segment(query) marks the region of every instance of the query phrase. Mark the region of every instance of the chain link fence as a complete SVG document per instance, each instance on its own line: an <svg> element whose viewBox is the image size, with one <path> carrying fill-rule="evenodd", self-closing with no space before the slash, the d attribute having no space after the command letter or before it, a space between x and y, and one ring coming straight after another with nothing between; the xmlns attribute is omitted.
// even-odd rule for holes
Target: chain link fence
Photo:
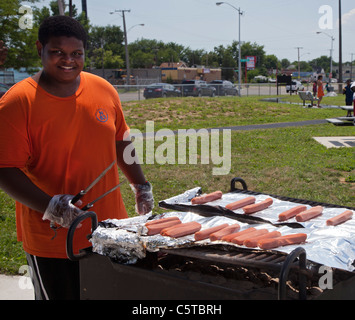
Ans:
<svg viewBox="0 0 355 320"><path fill-rule="evenodd" d="M287 93L285 85L277 87L276 83L252 83L248 84L241 84L240 89L240 96L244 97L247 96L270 96L291 94L293 95L298 94L295 92L291 93ZM144 94L144 89L153 82L150 78L146 83L142 84L139 80L137 85L114 85L118 92L120 96L121 101L126 101L141 100L145 99ZM180 84L174 84L172 85L181 91L181 97L184 97L184 91L183 89L184 85ZM304 87L304 91L312 91L312 84L306 83L305 82ZM239 85L235 84L236 88L239 89ZM219 92L218 87L216 92ZM215 96L219 97L217 93Z"/></svg>

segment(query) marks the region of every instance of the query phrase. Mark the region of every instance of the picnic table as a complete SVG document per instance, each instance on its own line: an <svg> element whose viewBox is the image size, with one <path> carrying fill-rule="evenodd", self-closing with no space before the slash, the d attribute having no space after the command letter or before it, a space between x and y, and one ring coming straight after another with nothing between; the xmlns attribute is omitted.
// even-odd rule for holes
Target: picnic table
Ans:
<svg viewBox="0 0 355 320"><path fill-rule="evenodd" d="M338 107L346 111L347 111L347 115L343 117L339 117L330 119L325 119L329 122L336 125L355 125L355 115L353 115L354 107L352 106L340 106Z"/></svg>
<svg viewBox="0 0 355 320"><path fill-rule="evenodd" d="M340 106L340 108L347 111L347 113L346 117L351 117L354 115L352 114L354 110L354 106Z"/></svg>

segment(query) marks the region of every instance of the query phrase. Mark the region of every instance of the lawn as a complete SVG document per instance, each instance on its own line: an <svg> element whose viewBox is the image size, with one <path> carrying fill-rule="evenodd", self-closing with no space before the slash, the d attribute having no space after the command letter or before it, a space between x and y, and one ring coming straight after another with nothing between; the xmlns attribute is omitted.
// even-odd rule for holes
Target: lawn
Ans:
<svg viewBox="0 0 355 320"><path fill-rule="evenodd" d="M211 192L216 190L229 191L230 180L237 176L245 179L250 190L355 207L355 157L354 148L337 148L328 149L315 141L312 137L327 136L355 136L355 127L341 127L327 124L298 127L231 132L231 171L224 175L212 175L212 169L217 166L211 160L209 164L203 163L203 146L197 145L197 164L190 163L182 164L177 160L171 164L146 163L142 164L146 177L152 182L155 201L155 212L159 213L165 211L157 206L159 201L180 193L197 186L201 186L204 192ZM312 109L293 104L263 102L259 101L260 97L235 98L231 97L215 98L178 98L164 100L156 99L122 103L126 118L132 129L146 131L146 121L154 121L154 129L197 129L228 126L321 119L346 115L342 109ZM19 266L26 263L21 244L16 242L15 222L14 215L15 206L13 201L0 191L0 273L17 273ZM121 189L128 212L131 216L135 215L133 194L128 185L123 185ZM324 98L324 104L343 105L343 96ZM169 138L162 141L153 140L155 155ZM222 133L221 132L219 154L223 155ZM173 140L175 151L178 151L178 139ZM146 141L143 145L143 155L146 151ZM286 101L295 97L284 96ZM299 98L294 100L299 103ZM207 155L212 160L212 155Z"/></svg>

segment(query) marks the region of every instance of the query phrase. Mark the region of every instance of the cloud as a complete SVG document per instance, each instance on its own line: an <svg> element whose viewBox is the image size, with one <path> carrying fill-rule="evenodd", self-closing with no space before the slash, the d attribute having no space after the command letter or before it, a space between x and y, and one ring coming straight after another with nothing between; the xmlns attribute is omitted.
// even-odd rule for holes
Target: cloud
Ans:
<svg viewBox="0 0 355 320"><path fill-rule="evenodd" d="M352 9L348 12L344 14L343 13L342 19L342 23L344 24L348 24L346 23L352 22L355 17L355 8L353 9Z"/></svg>

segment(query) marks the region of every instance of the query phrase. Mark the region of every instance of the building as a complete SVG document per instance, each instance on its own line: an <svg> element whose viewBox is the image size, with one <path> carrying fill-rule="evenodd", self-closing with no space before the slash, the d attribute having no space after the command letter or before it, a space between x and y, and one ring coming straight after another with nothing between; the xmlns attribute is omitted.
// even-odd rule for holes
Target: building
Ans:
<svg viewBox="0 0 355 320"><path fill-rule="evenodd" d="M180 61L181 62L166 62L161 64L159 68L161 71L161 78L163 82L176 83L181 83L183 80L188 79L192 80L195 79L204 80L208 82L215 80L221 80L222 69L218 68L210 68L203 66L188 67L184 62Z"/></svg>

